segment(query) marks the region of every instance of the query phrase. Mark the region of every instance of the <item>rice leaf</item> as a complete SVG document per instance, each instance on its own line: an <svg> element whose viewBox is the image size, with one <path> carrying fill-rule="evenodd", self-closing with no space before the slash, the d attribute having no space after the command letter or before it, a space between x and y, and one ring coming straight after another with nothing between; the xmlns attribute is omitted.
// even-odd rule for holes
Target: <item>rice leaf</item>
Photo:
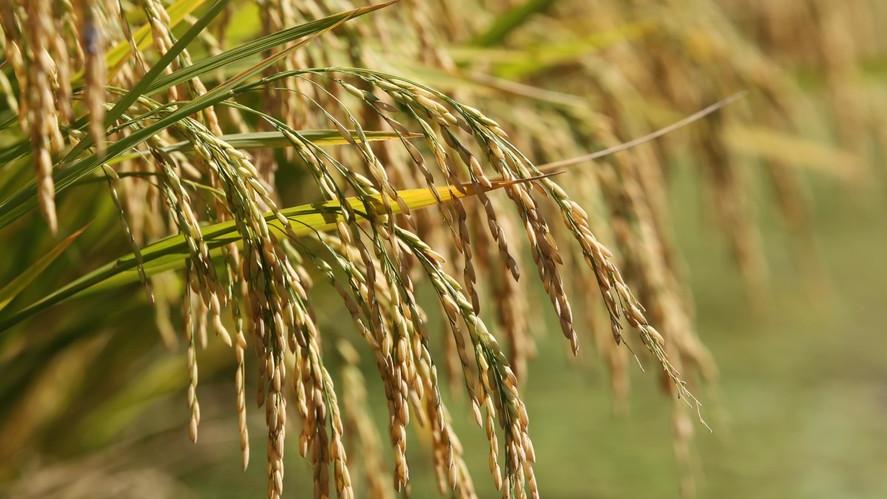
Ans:
<svg viewBox="0 0 887 499"><path fill-rule="evenodd" d="M45 269L53 262L85 231L84 227L56 243L48 252L35 262L29 266L20 274L0 290L0 312L25 289L31 283L42 274Z"/></svg>
<svg viewBox="0 0 887 499"><path fill-rule="evenodd" d="M0 331L5 330L33 315L95 286L114 286L138 282L140 278L135 255L130 253L87 274L36 302L0 320ZM514 182L497 181L489 188L466 185L469 189L464 193L452 185L435 188L436 193L429 188L404 189L397 192L403 205L389 198L375 197L376 206L368 206L355 196L346 200L356 214L369 217L374 214L400 214L404 206L411 210L416 210L476 193L502 188ZM289 221L290 231L297 237L333 229L343 212L338 201L329 201L324 203L306 204L279 210ZM141 256L145 275L151 276L161 272L183 268L189 255L185 238L180 235L173 235L141 248ZM202 227L201 233L213 256L217 256L223 246L240 241L241 237L233 221L226 221ZM271 230L283 237L287 230L271 211L264 215Z"/></svg>
<svg viewBox="0 0 887 499"><path fill-rule="evenodd" d="M291 146L291 142L284 137L282 133L275 131L265 131L261 132L254 132L225 134L221 138L232 146L239 149L282 148ZM330 129L317 129L315 130L300 130L299 134L316 145L344 145L350 143L342 137L338 130ZM386 131L364 131L364 139L368 142L376 142L399 139L397 133ZM179 151L186 152L193 150L193 145L189 142L180 142L166 147L167 152ZM351 130L349 133L355 141L360 142L356 131Z"/></svg>
<svg viewBox="0 0 887 499"><path fill-rule="evenodd" d="M159 78L146 89L145 94L153 94L170 87L244 59L261 53L270 49L331 28L343 22L386 7L398 0L391 0L385 2L342 12L270 34L213 56L195 62L191 65Z"/></svg>

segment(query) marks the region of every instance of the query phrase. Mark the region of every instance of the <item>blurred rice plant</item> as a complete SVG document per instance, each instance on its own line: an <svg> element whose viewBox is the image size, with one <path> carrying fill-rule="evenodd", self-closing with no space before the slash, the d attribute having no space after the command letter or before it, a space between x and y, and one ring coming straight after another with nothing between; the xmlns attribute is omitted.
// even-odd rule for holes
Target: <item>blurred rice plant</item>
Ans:
<svg viewBox="0 0 887 499"><path fill-rule="evenodd" d="M425 459L442 494L476 497L474 481L446 402L463 396L487 442L490 479L505 497L539 496L534 449L521 387L531 372L535 343L551 310L574 355L583 343L592 345L609 371L615 410L626 408L632 356L651 368L672 403L672 429L685 492L693 492L692 440L702 383L716 383L716 365L695 331L693 302L671 225L669 176L678 161L697 165L707 202L748 290L751 306L767 308L768 273L753 202L757 182L764 182L794 242L795 260L810 286L823 286L808 210L806 171L851 184L872 175L869 166L887 147L880 25L887 11L877 0L765 2L562 0L355 3L320 0L141 0L2 0L3 58L0 70L0 229L5 257L0 265L0 489L15 497L184 496L188 493L184 455L201 452L200 445L179 450L185 427L192 442L238 440L243 468L263 445L268 498L283 495L287 448L309 461L315 497L387 497L410 490L411 460ZM748 95L727 107L724 99L739 92ZM150 447L158 434L169 452ZM372 413L385 398L384 418Z"/></svg>

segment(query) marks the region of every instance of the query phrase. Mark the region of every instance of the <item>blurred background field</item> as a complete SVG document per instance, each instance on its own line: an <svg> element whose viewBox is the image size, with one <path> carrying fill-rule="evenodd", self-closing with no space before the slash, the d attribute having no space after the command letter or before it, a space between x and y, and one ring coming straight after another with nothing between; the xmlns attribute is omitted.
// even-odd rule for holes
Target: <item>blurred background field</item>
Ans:
<svg viewBox="0 0 887 499"><path fill-rule="evenodd" d="M620 140L628 140L736 91L749 90L749 95L726 110L642 147L664 171L671 227L695 308L695 329L716 360L718 381L701 385L688 367L709 431L693 417L690 471L675 458L671 400L663 393L657 365L641 354L646 373L632 359L627 412L616 415L608 371L585 324L577 324L581 353L572 359L534 270L525 270L538 350L522 392L529 414L542 498L679 498L682 480L692 479L698 498L877 499L887 497L887 263L884 258L887 241L887 119L887 45L876 20L887 18L884 2L857 0L843 12L840 1L757 3L746 12L743 2L664 2L661 10L642 1L615 8L613 2L588 2L606 10L600 21L575 14L589 9L585 2L565 2L546 11L548 2L479 2L482 13L454 45L440 47L455 59L456 68L424 67L375 41L367 41L367 60L455 93L502 123L540 164L598 148L598 143L576 141L567 152L532 138L554 122L527 119L585 96L615 123ZM0 498L70 497L219 498L262 497L266 488L264 411L254 407L255 359L247 353L247 400L253 453L249 470L241 471L231 352L216 342L199 352L201 420L199 443L188 441L187 366L182 343L172 352L163 345L142 289L134 286L79 297L17 326L0 345ZM72 230L92 221L84 236L12 304L29 302L130 249L104 183L59 196L61 226ZM749 199L747 218L760 231L768 272L764 288L749 287L731 253L734 226L718 226L718 192L707 175L719 156L701 153L697 146L724 143L732 167L751 181L739 187ZM37 214L0 231L0 283L8 282L54 241ZM464 392L444 393L480 498L499 497L489 478L485 432L474 424ZM328 365L338 385L343 364L333 347L336 338L360 341L338 296L323 282L311 293ZM811 240L786 223L767 168L789 168L809 213ZM409 430L410 498L438 497L427 436ZM299 418L291 411L284 497L312 497L312 465L297 455ZM367 354L360 365L367 384L369 408L381 436L380 454L389 473L393 465L383 387ZM541 9L488 46L469 36L517 4ZM252 2L237 2L246 21L230 27L231 45L255 37L261 13ZM277 179L283 199L302 202L304 170L282 168ZM433 354L440 355L441 319L427 285L420 285L419 297L429 309ZM571 193L584 191L598 165L579 164L560 179ZM674 62L672 90L646 66L647 56ZM17 174L0 178L2 195L33 177L27 164ZM757 77L786 91L787 109L776 109ZM611 88L587 82L611 70L626 76ZM793 37L806 18L805 4L822 25ZM526 85L517 89L476 75L485 72ZM718 26L732 26L745 43L734 46ZM170 284L172 311L178 313L179 281ZM645 30L658 19L665 28L655 36ZM607 203L588 195L590 213ZM414 32L398 42L417 47ZM655 17L664 12L685 13L684 17ZM668 52L672 35L682 49ZM672 34L685 21L686 37ZM348 452L360 463L359 445ZM710 32L698 28L715 18ZM823 43L811 49L807 37ZM260 97L243 98L258 106ZM385 31L381 20L371 29ZM178 332L179 316L170 319Z"/></svg>

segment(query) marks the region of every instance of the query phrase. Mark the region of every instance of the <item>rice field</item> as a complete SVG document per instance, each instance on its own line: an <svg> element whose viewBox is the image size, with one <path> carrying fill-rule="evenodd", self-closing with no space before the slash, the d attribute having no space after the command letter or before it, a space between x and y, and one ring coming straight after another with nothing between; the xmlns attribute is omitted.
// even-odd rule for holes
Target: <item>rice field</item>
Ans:
<svg viewBox="0 0 887 499"><path fill-rule="evenodd" d="M878 33L887 11L877 0L615 2L611 0L388 1L379 3L319 0L2 0L0 78L0 436L0 497L481 497L881 497L886 493L883 413L887 408L881 292L887 273L879 255L885 243L885 40Z"/></svg>

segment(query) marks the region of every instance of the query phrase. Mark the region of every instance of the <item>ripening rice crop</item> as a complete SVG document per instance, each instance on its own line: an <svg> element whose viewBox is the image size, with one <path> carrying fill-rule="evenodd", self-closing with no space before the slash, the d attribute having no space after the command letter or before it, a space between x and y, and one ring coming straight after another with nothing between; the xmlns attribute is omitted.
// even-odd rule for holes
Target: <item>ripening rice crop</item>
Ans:
<svg viewBox="0 0 887 499"><path fill-rule="evenodd" d="M285 494L284 455L297 452L312 464L315 497L390 497L409 488L408 431L422 433L441 494L475 498L474 484L445 399L461 393L489 444L489 478L504 497L539 497L532 432L521 390L531 366L542 317L554 317L571 353L593 349L609 370L615 408L625 407L632 357L639 360L671 400L676 454L687 468L694 428L701 419L700 385L716 382L717 368L694 328L694 310L670 220L669 170L677 160L698 164L701 187L754 302L765 303L768 269L749 196L750 158L759 162L780 214L795 236L799 262L816 267L800 165L846 180L859 176L871 148L887 146L883 114L862 101L884 102L883 91L845 77L878 43L874 0L835 11L825 1L766 2L566 0L351 3L343 0L2 0L3 61L0 67L0 228L7 280L0 292L0 358L9 377L0 387L0 474L27 483L26 463L11 458L27 447L51 456L54 447L37 436L56 434L70 417L86 435L98 424L65 409L78 396L98 405L132 389L115 381L113 373L135 368L160 376L169 358L186 359L165 382L184 395L187 435L200 446L203 375L227 368L243 464L266 469L268 498ZM136 311L149 308L157 338L134 340L145 351L126 350L102 330L141 331ZM802 60L827 76L821 86L805 84L785 60ZM837 122L836 146L803 138ZM326 324L332 295L351 325ZM388 415L379 429L367 408L381 395ZM785 18L817 43L812 47L786 35ZM105 310L80 310L62 302L104 299ZM848 42L841 32L862 21L861 35ZM383 393L368 393L366 376L379 377ZM267 437L265 449L250 449L251 433ZM164 355L146 353L157 340L169 350ZM57 259L64 281L45 271ZM95 446L106 445L113 434L97 433ZM372 374L360 368L362 359L376 367Z"/></svg>

